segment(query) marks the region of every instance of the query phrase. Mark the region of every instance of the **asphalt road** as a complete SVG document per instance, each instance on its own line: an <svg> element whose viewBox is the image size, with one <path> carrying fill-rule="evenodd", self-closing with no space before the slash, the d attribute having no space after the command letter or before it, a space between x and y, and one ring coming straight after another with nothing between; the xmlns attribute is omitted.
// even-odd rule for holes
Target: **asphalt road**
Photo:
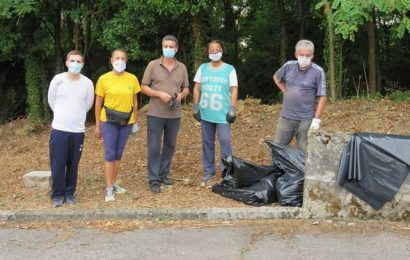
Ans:
<svg viewBox="0 0 410 260"><path fill-rule="evenodd" d="M386 229L355 232L353 228L346 231L329 229L323 230L314 226L297 231L288 232L284 229L273 229L265 227L261 224L255 225L250 224L237 226L216 226L197 228L186 228L176 227L139 229L121 232L111 232L95 229L80 229L76 228L62 229L28 229L6 228L0 229L0 259L131 259L276 259L392 259L396 260L405 259L410 259L410 233L405 230L400 232Z"/></svg>

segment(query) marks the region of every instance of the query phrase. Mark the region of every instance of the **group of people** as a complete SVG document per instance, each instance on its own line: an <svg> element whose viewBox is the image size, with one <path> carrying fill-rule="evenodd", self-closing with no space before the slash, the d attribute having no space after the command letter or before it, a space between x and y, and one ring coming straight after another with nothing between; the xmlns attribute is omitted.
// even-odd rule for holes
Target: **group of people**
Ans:
<svg viewBox="0 0 410 260"><path fill-rule="evenodd" d="M77 50L70 51L66 57L66 66L68 70L55 76L51 81L48 94L48 101L53 113L53 119L49 145L52 185L51 197L54 207L76 204L75 192L77 183L77 173L83 147L86 115L93 105L95 96L95 138L103 138L104 150L104 167L106 187L105 202L115 201L115 195L128 192L117 183L121 160L129 135L138 131L138 102L137 95L140 91L150 97L147 115L148 182L151 192L159 194L162 185L173 185L174 181L169 175L182 113L181 100L189 95L189 83L187 70L184 64L178 61L174 56L178 51L178 41L175 36L167 35L162 40L162 56L148 64L140 84L136 76L126 71L128 58L125 50L117 49L112 52L110 60L113 69L99 77L95 89L91 80L80 73L84 63L84 56ZM213 40L207 44L206 53L210 61L200 66L194 78L192 115L201 123L203 176L199 185L204 186L216 175L215 156L215 138L217 134L220 147L220 155L221 159L232 154L231 135L231 124L235 122L238 93L238 81L235 67L222 61L222 57L226 52L221 41ZM296 44L295 51L297 61L290 61L283 65L273 76L273 80L283 93L283 105L274 140L287 146L296 135L298 147L305 151L308 128L318 129L320 125L320 118L326 102L326 86L324 73L322 68L311 62L314 51L313 43L307 40L301 40Z"/></svg>

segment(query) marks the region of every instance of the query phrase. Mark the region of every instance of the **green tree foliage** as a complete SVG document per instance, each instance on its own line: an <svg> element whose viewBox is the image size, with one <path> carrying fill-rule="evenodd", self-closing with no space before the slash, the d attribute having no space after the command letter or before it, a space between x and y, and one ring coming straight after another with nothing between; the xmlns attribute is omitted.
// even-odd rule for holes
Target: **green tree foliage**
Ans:
<svg viewBox="0 0 410 260"><path fill-rule="evenodd" d="M191 1L185 0L174 1L158 0L151 0L147 1L141 0L124 0L124 4L115 16L104 24L104 29L102 35L102 44L109 49L120 48L125 48L131 60L149 60L160 56L160 44L161 38L167 34L173 34L178 37L182 35L188 35L190 29L189 25L192 18L208 5L208 1L204 0ZM182 42L186 41L186 38L182 38Z"/></svg>
<svg viewBox="0 0 410 260"><path fill-rule="evenodd" d="M315 62L326 69L331 97L356 95L358 85L360 93L366 92L366 79L373 84L376 79L379 92L388 95L398 90L404 91L410 89L410 79L407 75L407 69L410 65L410 19L410 0L293 0L289 1L279 0L125 0L118 1L102 0L0 0L0 68L5 68L0 74L0 92L3 106L0 121L21 115L40 120L49 118L49 110L46 100L49 80L57 73L65 70L65 55L69 50L78 49L85 53L86 61L82 72L95 81L103 73L110 69L108 61L112 48L123 48L127 50L130 58L128 69L140 78L148 61L161 55L160 43L163 35L172 34L180 39L178 58L187 65L191 80L199 64L208 61L205 51L206 43L213 39L219 39L226 45L224 60L236 67L239 79L240 97L254 96L268 103L277 102L281 96L272 79L272 75L286 61L294 58L294 46L300 38L311 39L315 44ZM323 7L327 2L330 8L326 14ZM332 39L330 32L335 34Z"/></svg>
<svg viewBox="0 0 410 260"><path fill-rule="evenodd" d="M41 29L39 29L41 22L36 16L39 6L37 1L19 1L0 1L0 10L2 10L0 19L4 32L7 32L11 35L7 37L0 44L3 61L13 60L17 57L24 60L26 73L25 79L27 95L27 103L28 107L27 116L33 119L40 120L46 118L48 114L45 109L42 91L44 87L45 80L41 80L47 77L46 71L41 70L42 64L40 58L43 55L42 50L52 47L44 38ZM44 54L48 52L44 51ZM36 42L36 44L31 43Z"/></svg>
<svg viewBox="0 0 410 260"><path fill-rule="evenodd" d="M0 61L6 61L18 58L24 61L24 66L26 83L27 103L27 116L32 119L41 120L50 118L47 101L48 81L52 74L62 72L64 68L65 53L74 48L83 50L87 57L93 41L91 30L98 34L98 26L92 24L116 6L108 1L80 1L73 0L67 1L57 1L45 0L41 1L19 0L0 0L0 19L1 27L0 53L3 54Z"/></svg>
<svg viewBox="0 0 410 260"><path fill-rule="evenodd" d="M359 1L347 0L335 0L331 1L323 0L316 5L316 8L326 7L331 9L327 12L332 14L327 16L330 24L334 29L335 33L341 35L343 39L354 41L357 32L366 24L368 37L367 39L368 45L368 74L364 67L364 77L366 80L367 93L374 93L381 90L381 81L382 77L380 67L376 57L379 53L380 57L379 43L380 39L377 39L377 32L385 23L394 25L396 32L395 36L403 37L405 28L409 29L408 22L406 15L410 9L410 2L406 0L391 0L387 1L381 0L363 0ZM329 42L328 47L338 43ZM334 66L330 62L329 66ZM343 73L343 69L339 73Z"/></svg>
<svg viewBox="0 0 410 260"><path fill-rule="evenodd" d="M39 120L43 119L43 115L44 113L42 103L42 94L41 89L37 87L43 83L44 83L44 77L43 79L44 74L41 67L39 66L36 58L31 55L25 58L25 68L26 72L25 79L27 90L27 97L28 109L27 114L28 118L32 119Z"/></svg>

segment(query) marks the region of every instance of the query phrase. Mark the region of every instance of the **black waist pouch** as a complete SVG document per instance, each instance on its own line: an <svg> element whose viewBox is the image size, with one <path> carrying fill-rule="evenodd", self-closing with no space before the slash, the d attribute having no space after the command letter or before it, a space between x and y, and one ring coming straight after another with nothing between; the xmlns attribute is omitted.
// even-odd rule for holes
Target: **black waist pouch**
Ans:
<svg viewBox="0 0 410 260"><path fill-rule="evenodd" d="M122 112L111 109L105 106L104 106L106 114L107 122L112 123L119 125L127 125L129 121L132 114L132 109L131 112Z"/></svg>

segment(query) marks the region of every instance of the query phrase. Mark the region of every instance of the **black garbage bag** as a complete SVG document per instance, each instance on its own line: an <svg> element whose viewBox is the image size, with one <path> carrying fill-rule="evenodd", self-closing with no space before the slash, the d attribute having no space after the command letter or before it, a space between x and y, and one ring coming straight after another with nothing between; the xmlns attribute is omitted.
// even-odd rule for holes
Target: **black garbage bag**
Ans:
<svg viewBox="0 0 410 260"><path fill-rule="evenodd" d="M276 166L263 166L250 163L233 156L229 156L222 160L224 164L225 168L222 182L213 186L212 191L225 197L240 201L250 205L259 206L271 203L276 201L276 193L275 186L277 178L283 174L281 170Z"/></svg>
<svg viewBox="0 0 410 260"><path fill-rule="evenodd" d="M293 206L302 207L303 201L303 194L304 176L300 174L296 173L285 173L283 176L279 177L276 183L276 190L277 194L278 202L281 206Z"/></svg>
<svg viewBox="0 0 410 260"><path fill-rule="evenodd" d="M231 186L232 184L233 176L229 175L225 176L223 180L220 184L216 184L212 186L212 191L225 197L240 201L246 204L256 206L261 206L272 203L277 201L275 186L276 181L278 177L276 173L271 173L258 181L249 187L235 188Z"/></svg>
<svg viewBox="0 0 410 260"><path fill-rule="evenodd" d="M280 177L279 177L276 183L276 188L278 201L281 206L296 206L301 207L303 203L304 168L305 156L303 152L299 149L294 149L284 145L268 140L264 141L266 142L270 148L273 162L273 164L278 166L285 173Z"/></svg>
<svg viewBox="0 0 410 260"><path fill-rule="evenodd" d="M234 156L229 156L222 160L225 167L221 177L225 177L227 175L232 175L236 182L236 184L234 188L239 187L239 188L243 187L247 187L252 185L270 174L274 172L276 173L282 171L275 165L267 166L257 165L243 160Z"/></svg>
<svg viewBox="0 0 410 260"><path fill-rule="evenodd" d="M377 210L381 209L385 203L393 200L410 171L410 136L406 136L366 133L355 133L343 151L340 162L338 174L336 180L337 185L343 187L367 203L373 208Z"/></svg>

